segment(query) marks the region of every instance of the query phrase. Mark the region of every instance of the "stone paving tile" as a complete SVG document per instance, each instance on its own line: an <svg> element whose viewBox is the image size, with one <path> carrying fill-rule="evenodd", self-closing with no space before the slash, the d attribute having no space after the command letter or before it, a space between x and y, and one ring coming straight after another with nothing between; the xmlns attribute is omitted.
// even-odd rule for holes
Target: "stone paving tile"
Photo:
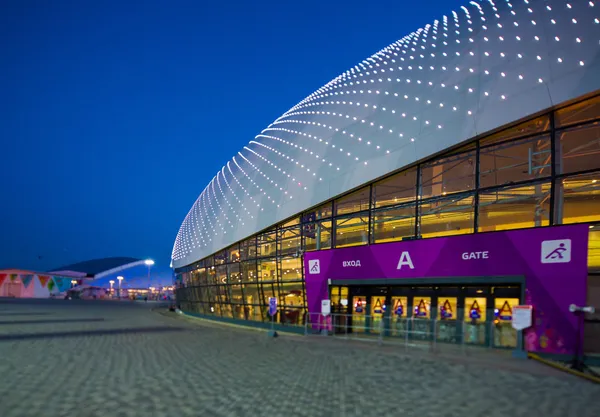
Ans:
<svg viewBox="0 0 600 417"><path fill-rule="evenodd" d="M328 338L291 336L269 339L265 333L219 326L150 311L150 304L52 300L0 300L0 417L93 417L176 416L373 416L389 415L420 416L538 416L596 416L600 387L563 373L534 373L449 361L439 357L399 353L369 344L332 341ZM100 318L104 321L58 321L70 318ZM55 321L50 323L30 323L35 319ZM20 325L12 321L29 322Z"/></svg>

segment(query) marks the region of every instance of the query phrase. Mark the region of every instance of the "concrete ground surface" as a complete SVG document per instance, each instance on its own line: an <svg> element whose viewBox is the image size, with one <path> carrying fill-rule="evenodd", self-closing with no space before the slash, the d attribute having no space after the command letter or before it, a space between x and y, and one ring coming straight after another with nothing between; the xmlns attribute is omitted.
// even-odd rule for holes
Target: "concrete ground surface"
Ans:
<svg viewBox="0 0 600 417"><path fill-rule="evenodd" d="M186 417L195 416L436 416L512 416L597 416L600 404L600 386L534 362L490 355L458 357L406 352L402 349L363 342L346 342L322 336L311 337L287 335L274 339L261 332L223 326L151 310L152 303L71 300L0 300L0 417L108 416L112 417L155 416Z"/></svg>

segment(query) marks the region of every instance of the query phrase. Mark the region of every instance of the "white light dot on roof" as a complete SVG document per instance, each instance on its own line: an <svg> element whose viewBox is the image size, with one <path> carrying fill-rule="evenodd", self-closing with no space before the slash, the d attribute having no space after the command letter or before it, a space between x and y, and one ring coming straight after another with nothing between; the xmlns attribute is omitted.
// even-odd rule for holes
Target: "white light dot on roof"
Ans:
<svg viewBox="0 0 600 417"><path fill-rule="evenodd" d="M332 172L351 171L355 163L375 171L379 165L368 163L384 152L403 164L406 152L395 152L404 145L416 142L416 132L427 126L428 150L443 133L448 123L474 123L480 107L475 95L483 94L487 106L506 106L513 91L526 91L546 81L547 65L566 71L586 71L587 57L597 53L599 16L594 16L596 0L579 2L554 0L536 1L524 0L514 1L472 0L453 12L400 39L336 77L295 105L258 135L220 170L204 189L184 219L175 240L172 257L175 265L186 265L250 235L260 228L269 228L289 206L296 210L286 212L288 217L302 210L301 205L314 190L314 183L328 179ZM469 107L461 103L466 99L477 100ZM335 189L336 194L343 194L346 189Z"/></svg>

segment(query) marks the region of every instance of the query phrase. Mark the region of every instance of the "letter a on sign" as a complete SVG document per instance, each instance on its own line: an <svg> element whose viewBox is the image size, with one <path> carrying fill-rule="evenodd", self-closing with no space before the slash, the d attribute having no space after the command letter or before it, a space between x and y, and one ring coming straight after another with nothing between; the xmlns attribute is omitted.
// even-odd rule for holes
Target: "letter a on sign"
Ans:
<svg viewBox="0 0 600 417"><path fill-rule="evenodd" d="M400 256L399 263L398 261L397 269L400 270L403 266L407 266L411 269L415 269L409 253L408 251L403 251Z"/></svg>

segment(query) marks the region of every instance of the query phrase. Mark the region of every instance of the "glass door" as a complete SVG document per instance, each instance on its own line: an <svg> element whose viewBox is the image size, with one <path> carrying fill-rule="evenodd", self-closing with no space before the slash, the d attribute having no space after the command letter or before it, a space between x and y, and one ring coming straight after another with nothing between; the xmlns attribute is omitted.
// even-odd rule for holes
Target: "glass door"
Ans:
<svg viewBox="0 0 600 417"><path fill-rule="evenodd" d="M487 297L465 297L464 304L464 342L468 344L485 345L486 343L486 319Z"/></svg>
<svg viewBox="0 0 600 417"><path fill-rule="evenodd" d="M372 333L378 334L381 332L383 324L383 319L385 312L386 308L385 304L386 298L385 296L371 296L369 305L370 307L370 315L369 332Z"/></svg>
<svg viewBox="0 0 600 417"><path fill-rule="evenodd" d="M351 315L351 324L350 328L353 333L364 333L365 331L367 315L367 297L363 295L353 295L351 298L351 306L352 310Z"/></svg>
<svg viewBox="0 0 600 417"><path fill-rule="evenodd" d="M431 297L427 296L415 295L413 297L413 301L412 305L413 311L411 323L412 323L411 335L414 340L427 340L431 339L432 333L431 308Z"/></svg>
<svg viewBox="0 0 600 417"><path fill-rule="evenodd" d="M452 343L458 343L461 341L458 315L458 297L439 296L437 299L437 327L436 332L438 341Z"/></svg>
<svg viewBox="0 0 600 417"><path fill-rule="evenodd" d="M391 306L390 317L390 335L398 337L404 337L407 328L408 306L408 297L404 296L392 296L390 306Z"/></svg>
<svg viewBox="0 0 600 417"><path fill-rule="evenodd" d="M519 305L519 298L494 298L494 334L493 336L494 346L499 347L506 347L517 348L517 331L512 326L512 311L513 307Z"/></svg>

